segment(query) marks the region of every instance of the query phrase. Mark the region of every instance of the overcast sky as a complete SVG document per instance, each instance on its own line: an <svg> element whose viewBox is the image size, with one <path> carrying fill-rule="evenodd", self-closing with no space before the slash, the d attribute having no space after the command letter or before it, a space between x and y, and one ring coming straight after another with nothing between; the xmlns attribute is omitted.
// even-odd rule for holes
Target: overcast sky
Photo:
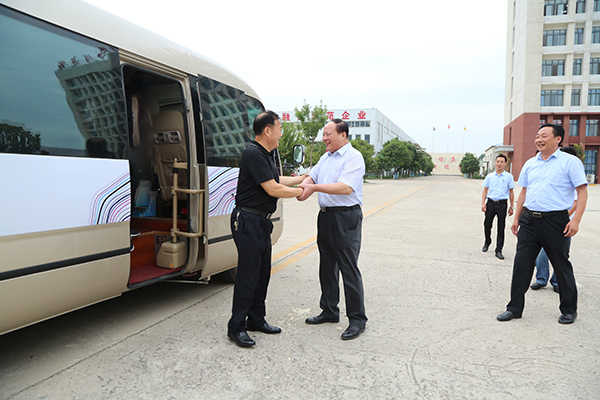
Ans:
<svg viewBox="0 0 600 400"><path fill-rule="evenodd" d="M284 1L171 0L161 3L144 0L85 0L183 45L224 65L246 81L258 93L266 108L276 111L293 110L305 101L314 106L321 101L330 109L377 108L429 152L471 152L479 155L492 145L502 142L503 129L507 1L503 0L446 0L412 1L404 0L332 1L324 0Z"/></svg>

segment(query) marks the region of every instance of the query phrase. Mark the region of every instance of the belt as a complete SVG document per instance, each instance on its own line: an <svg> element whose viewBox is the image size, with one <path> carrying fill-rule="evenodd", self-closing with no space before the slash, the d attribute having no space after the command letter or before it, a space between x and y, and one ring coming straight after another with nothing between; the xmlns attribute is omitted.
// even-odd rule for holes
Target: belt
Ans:
<svg viewBox="0 0 600 400"><path fill-rule="evenodd" d="M269 213L258 210L253 208L247 207L238 207L240 210L251 213L257 215L269 220L273 213Z"/></svg>
<svg viewBox="0 0 600 400"><path fill-rule="evenodd" d="M353 206L346 206L326 207L320 207L320 211L323 212L336 212L347 211L356 209L360 209L360 205L355 205Z"/></svg>
<svg viewBox="0 0 600 400"><path fill-rule="evenodd" d="M569 211L567 210L556 211L544 212L539 212L530 210L526 208L523 209L528 212L531 215L536 218L548 217L549 216L564 213Z"/></svg>
<svg viewBox="0 0 600 400"><path fill-rule="evenodd" d="M489 198L487 200L493 203L499 204L497 203L503 203L507 201L507 199L498 200L494 200Z"/></svg>

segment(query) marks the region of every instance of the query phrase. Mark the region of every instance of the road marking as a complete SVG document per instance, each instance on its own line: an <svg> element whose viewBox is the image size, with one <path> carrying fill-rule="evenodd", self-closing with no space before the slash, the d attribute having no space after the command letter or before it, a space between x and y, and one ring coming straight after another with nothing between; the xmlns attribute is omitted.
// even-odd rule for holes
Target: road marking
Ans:
<svg viewBox="0 0 600 400"><path fill-rule="evenodd" d="M315 236L280 252L273 257L274 261L272 263L271 275L282 270L283 269L310 254L317 249L316 242L317 236ZM409 196L430 185L432 183L428 183L409 192L393 200L365 213L364 216L368 217L382 211L399 201ZM287 259L284 258L302 248L305 248L297 254Z"/></svg>

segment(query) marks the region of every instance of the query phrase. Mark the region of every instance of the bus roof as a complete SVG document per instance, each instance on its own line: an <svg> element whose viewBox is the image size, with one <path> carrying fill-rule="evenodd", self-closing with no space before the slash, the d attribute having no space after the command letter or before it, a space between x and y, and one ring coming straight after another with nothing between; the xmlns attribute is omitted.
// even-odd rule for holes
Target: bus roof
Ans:
<svg viewBox="0 0 600 400"><path fill-rule="evenodd" d="M40 19L116 47L178 69L192 75L202 75L242 90L249 95L258 99L258 95L246 82L223 66L214 61L150 31L83 1L79 0L55 0L51 1L29 0L2 0L2 4Z"/></svg>

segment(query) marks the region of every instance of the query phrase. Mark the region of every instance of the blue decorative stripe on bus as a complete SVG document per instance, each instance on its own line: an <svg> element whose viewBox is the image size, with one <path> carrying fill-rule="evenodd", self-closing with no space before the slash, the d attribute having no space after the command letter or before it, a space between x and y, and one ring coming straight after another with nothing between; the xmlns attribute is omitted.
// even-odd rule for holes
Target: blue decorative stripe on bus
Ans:
<svg viewBox="0 0 600 400"><path fill-rule="evenodd" d="M128 172L121 176L97 192L92 201L90 219L89 224L91 225L116 222L129 221L130 219L131 196L130 191L130 177Z"/></svg>

